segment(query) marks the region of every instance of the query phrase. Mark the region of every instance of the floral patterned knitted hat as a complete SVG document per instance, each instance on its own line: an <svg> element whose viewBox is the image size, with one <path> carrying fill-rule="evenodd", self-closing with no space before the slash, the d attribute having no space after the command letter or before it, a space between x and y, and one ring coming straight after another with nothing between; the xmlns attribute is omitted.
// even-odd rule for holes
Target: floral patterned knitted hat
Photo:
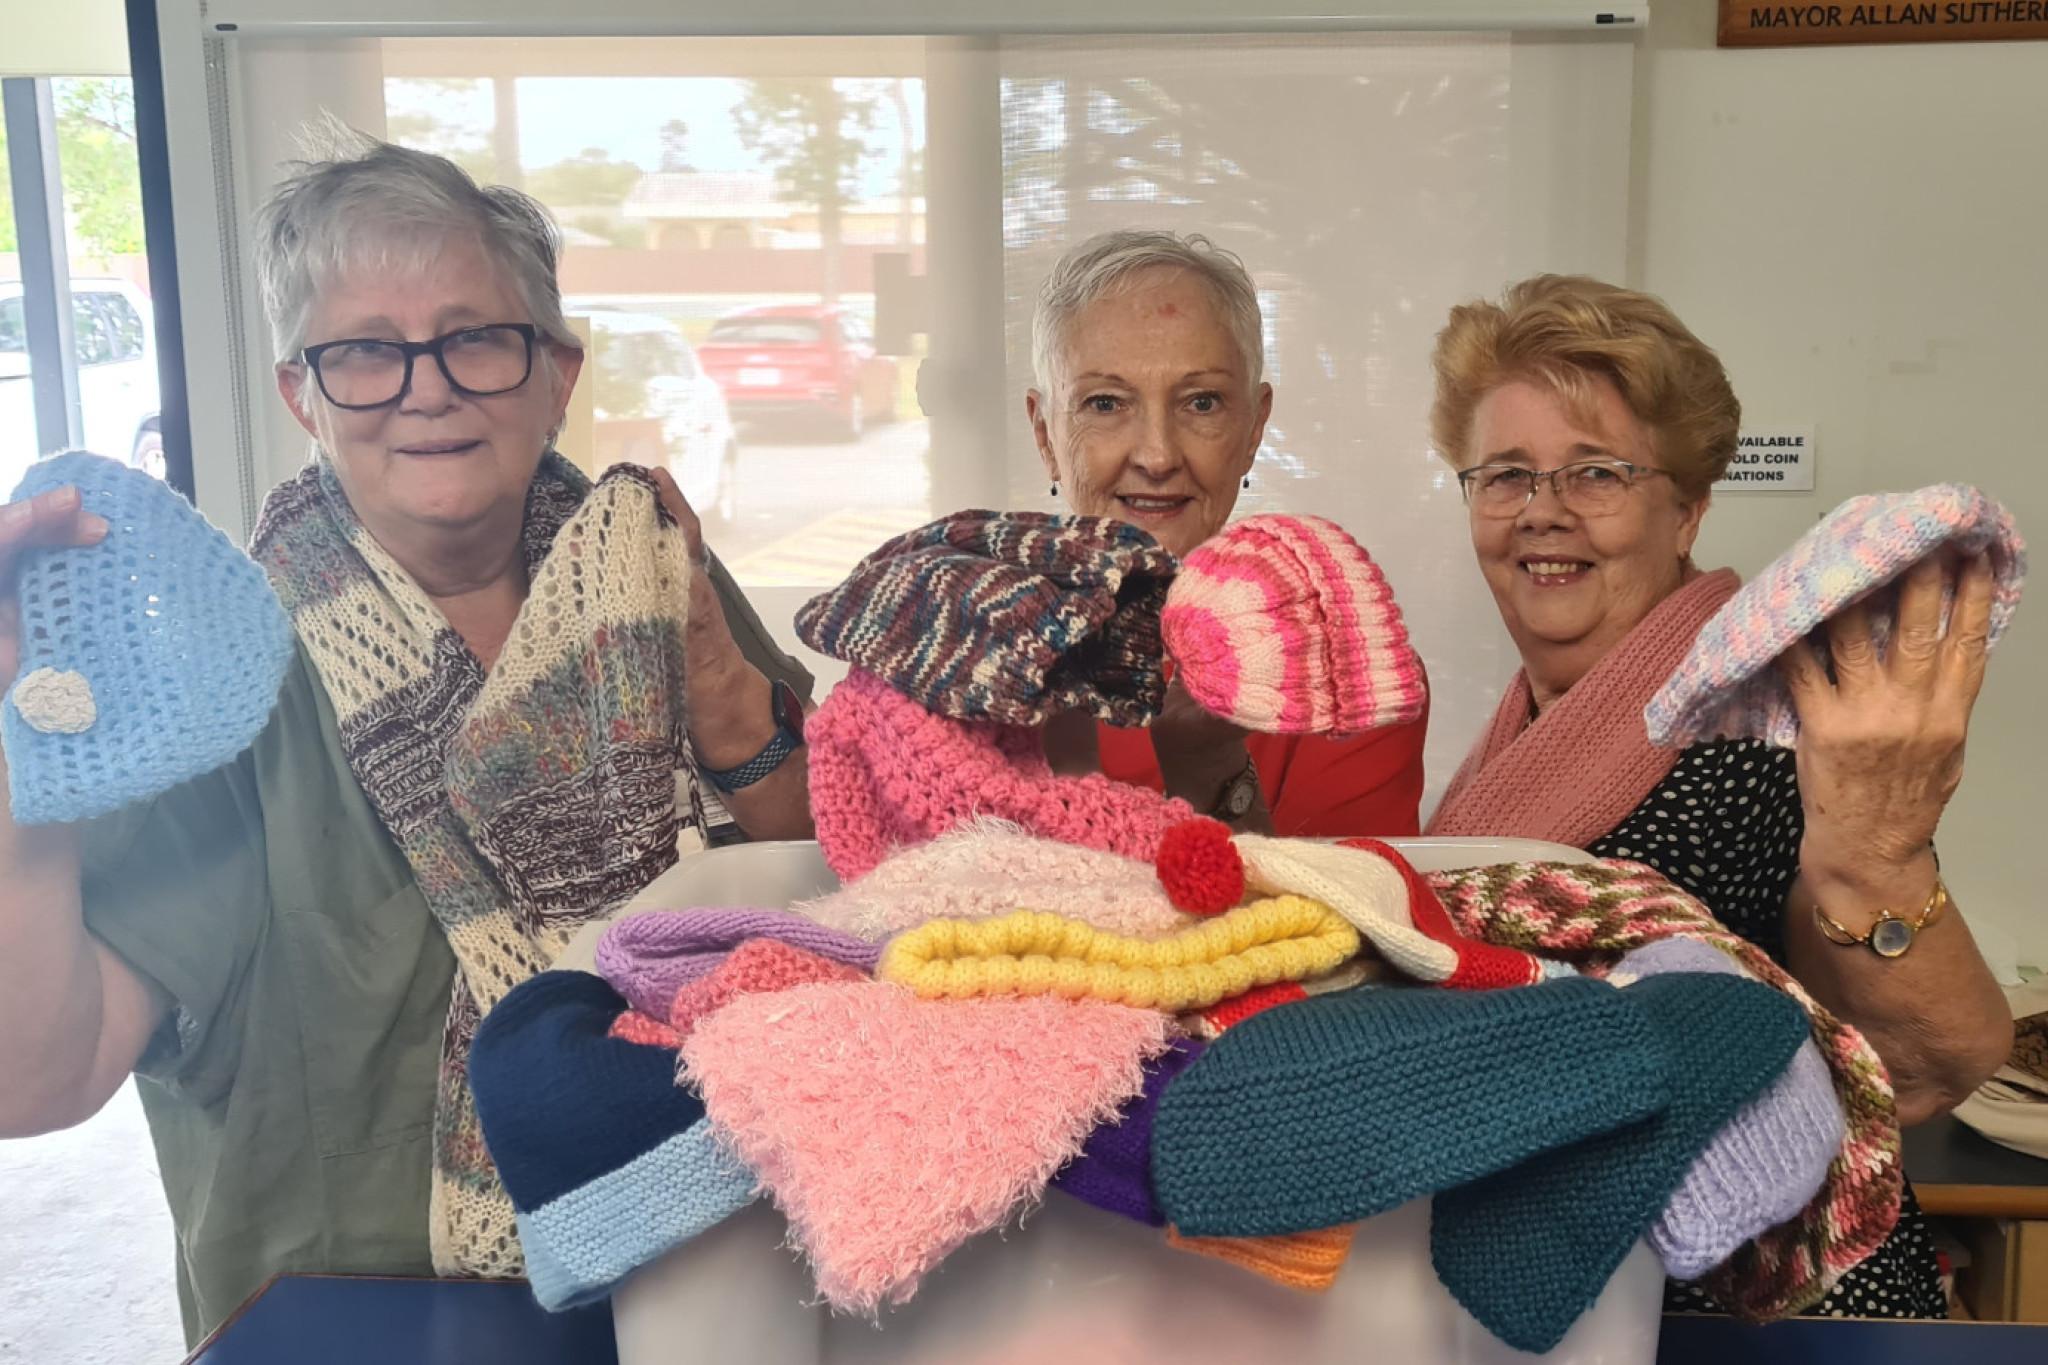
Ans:
<svg viewBox="0 0 2048 1365"><path fill-rule="evenodd" d="M1793 748L1800 727L1791 694L1772 662L1849 605L1902 576L1913 565L1951 543L1965 553L1989 552L1994 590L1987 649L1995 646L2015 614L2025 575L2025 548L2009 511L1974 487L1950 482L1910 492L1862 495L1843 503L1731 598L1701 631L1686 659L1644 710L1651 743L1678 749L1699 741L1755 737L1777 747ZM1881 649L1889 637L1897 605L1880 595L1869 602L1874 633ZM1808 643L1825 662L1825 643Z"/></svg>
<svg viewBox="0 0 2048 1365"><path fill-rule="evenodd" d="M1165 695L1158 617L1176 566L1172 555L1138 527L1099 517L964 510L886 542L862 560L840 586L807 602L795 620L805 644L880 677L936 715L1032 726L1063 710L1084 709L1112 724L1142 727L1156 715Z"/></svg>
<svg viewBox="0 0 2048 1365"><path fill-rule="evenodd" d="M1167 596L1161 626L1180 681L1204 708L1251 730L1268 733L1353 733L1416 720L1427 702L1425 675L1384 576L1362 547L1336 524L1318 517L1263 515L1239 521L1189 554Z"/></svg>
<svg viewBox="0 0 2048 1365"><path fill-rule="evenodd" d="M23 556L18 589L22 623L19 674L0 709L14 819L24 824L77 820L104 814L158 793L230 761L253 743L274 708L294 648L291 626L263 571L171 487L118 461L76 450L36 463L13 494L18 501L67 485L80 489L83 510L105 518L110 530L97 546L40 549Z"/></svg>

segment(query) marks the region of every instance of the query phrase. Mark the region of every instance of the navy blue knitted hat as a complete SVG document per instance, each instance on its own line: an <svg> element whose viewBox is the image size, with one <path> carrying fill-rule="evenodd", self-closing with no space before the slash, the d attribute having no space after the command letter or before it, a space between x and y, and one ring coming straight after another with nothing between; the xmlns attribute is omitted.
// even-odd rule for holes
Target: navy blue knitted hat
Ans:
<svg viewBox="0 0 2048 1365"><path fill-rule="evenodd" d="M1669 1100L1660 1054L1642 1013L1622 990L1581 976L1508 990L1464 992L1415 987L1368 987L1277 1006L1246 1019L1222 1034L1163 1095L1153 1130L1152 1171L1165 1216L1185 1235L1242 1237L1285 1234L1352 1222L1513 1165L1530 1156L1650 1116Z"/></svg>
<svg viewBox="0 0 2048 1365"><path fill-rule="evenodd" d="M106 518L110 531L98 546L39 549L23 556L19 578L21 641L18 676L0 710L14 819L23 825L78 820L110 812L218 767L252 744L274 708L294 648L290 622L262 570L165 483L113 460L79 451L36 463L14 492L16 501L71 484L80 490L83 510Z"/></svg>
<svg viewBox="0 0 2048 1365"><path fill-rule="evenodd" d="M1809 1035L1809 1022L1796 1001L1765 985L1736 976L1679 972L1647 977L1617 993L1641 1005L1653 1026L1672 1102L1654 1117L1528 1160L1472 1184L1438 1194L1432 1205L1431 1256L1441 1282L1477 1320L1510 1346L1529 1352L1549 1351L1595 1301L1629 1252L1661 1214L1695 1159L1725 1124L1777 1078Z"/></svg>
<svg viewBox="0 0 2048 1365"><path fill-rule="evenodd" d="M728 1217L754 1200L755 1177L716 1144L701 1100L676 1084L674 1052L609 1037L608 1029L627 1004L601 977L579 972L552 970L517 985L480 1023L469 1056L469 1080L487 1147L514 1206L529 1280L542 1307L556 1312L602 1299L624 1278Z"/></svg>

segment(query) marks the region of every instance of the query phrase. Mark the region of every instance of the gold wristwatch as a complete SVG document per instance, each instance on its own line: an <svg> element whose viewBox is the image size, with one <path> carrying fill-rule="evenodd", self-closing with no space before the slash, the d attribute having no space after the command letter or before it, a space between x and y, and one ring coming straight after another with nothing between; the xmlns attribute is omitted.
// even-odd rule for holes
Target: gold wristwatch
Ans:
<svg viewBox="0 0 2048 1365"><path fill-rule="evenodd" d="M1919 934L1935 921L1951 901L1944 883L1938 872L1933 889L1917 917L1910 920L1890 909L1883 911L1869 930L1861 935L1855 934L1826 914L1816 900L1813 910L1819 929L1830 941L1843 946L1864 945L1879 956L1891 959L1899 958L1910 949Z"/></svg>

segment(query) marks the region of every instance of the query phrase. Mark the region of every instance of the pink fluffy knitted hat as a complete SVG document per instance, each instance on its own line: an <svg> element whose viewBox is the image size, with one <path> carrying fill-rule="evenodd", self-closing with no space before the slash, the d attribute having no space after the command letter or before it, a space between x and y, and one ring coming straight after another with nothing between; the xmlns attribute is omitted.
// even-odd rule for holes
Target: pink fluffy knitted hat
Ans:
<svg viewBox="0 0 2048 1365"><path fill-rule="evenodd" d="M1986 651L1997 644L2016 610L2025 574L2025 548L2009 511L1974 487L1951 482L1910 492L1863 495L1846 501L1737 592L1703 627L1684 661L1643 712L1651 743L1677 749L1704 740L1755 737L1777 747L1794 748L1800 726L1790 690L1771 663L1849 605L1895 580L1922 559L1951 543L1966 553L1988 552L1993 575L1993 599ZM1873 634L1883 648L1896 613L1896 600L1880 596L1870 602ZM1825 659L1825 644L1810 644Z"/></svg>
<svg viewBox="0 0 2048 1365"><path fill-rule="evenodd" d="M1427 693L1423 669L1383 575L1361 546L1336 524L1314 516L1261 515L1240 521L1190 553L1168 592L1162 618L1163 635L1184 686L1205 709L1252 730L1269 733L1353 733L1411 721L1422 715Z"/></svg>
<svg viewBox="0 0 2048 1365"><path fill-rule="evenodd" d="M1038 732L1031 728L954 720L935 715L867 670L855 667L806 723L811 804L818 840L829 865L845 881L864 875L896 849L924 843L981 815L1011 820L1031 833L1151 862L1166 829L1195 815L1185 802L1098 775L1056 776L1046 762Z"/></svg>

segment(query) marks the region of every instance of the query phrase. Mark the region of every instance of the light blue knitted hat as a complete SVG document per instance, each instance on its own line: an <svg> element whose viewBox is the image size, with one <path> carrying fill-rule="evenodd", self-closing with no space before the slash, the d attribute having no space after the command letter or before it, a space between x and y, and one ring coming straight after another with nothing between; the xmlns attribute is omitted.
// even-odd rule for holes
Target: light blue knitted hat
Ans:
<svg viewBox="0 0 2048 1365"><path fill-rule="evenodd" d="M39 549L23 556L19 577L21 636L18 676L0 709L14 820L23 825L77 820L105 814L218 767L251 745L274 707L293 649L291 626L264 572L173 489L117 461L78 450L36 463L14 492L15 501L68 485L80 489L83 509L108 521L109 533L98 546Z"/></svg>

